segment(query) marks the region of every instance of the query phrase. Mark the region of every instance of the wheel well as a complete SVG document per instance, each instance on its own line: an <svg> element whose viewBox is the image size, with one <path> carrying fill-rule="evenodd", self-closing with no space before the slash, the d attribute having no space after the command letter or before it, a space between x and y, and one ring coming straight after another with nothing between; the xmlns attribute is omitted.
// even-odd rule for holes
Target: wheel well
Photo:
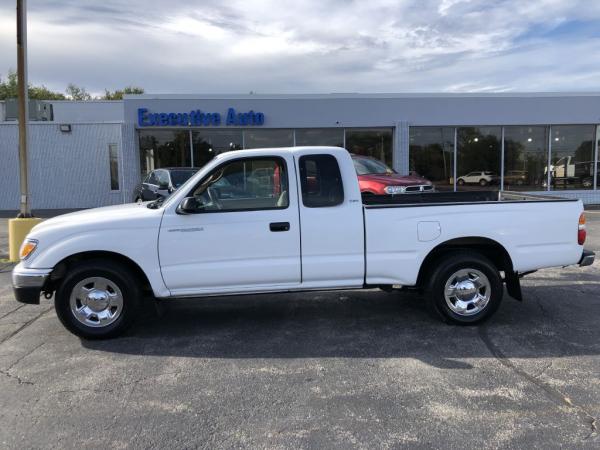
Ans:
<svg viewBox="0 0 600 450"><path fill-rule="evenodd" d="M71 255L59 262L54 268L50 276L50 284L47 288L47 291L54 291L66 274L69 266L81 261L93 259L104 259L120 263L130 269L132 273L140 282L144 291L152 291L150 283L146 275L139 265L129 258L121 254L108 251L88 251Z"/></svg>
<svg viewBox="0 0 600 450"><path fill-rule="evenodd" d="M417 286L423 286L427 275L434 265L436 259L447 253L458 250L470 250L478 252L490 260L496 266L499 271L503 271L509 273L513 273L513 265L509 254L505 248L496 241L488 238L480 237L464 237L450 240L440 244L430 251L424 260L419 271L417 282Z"/></svg>

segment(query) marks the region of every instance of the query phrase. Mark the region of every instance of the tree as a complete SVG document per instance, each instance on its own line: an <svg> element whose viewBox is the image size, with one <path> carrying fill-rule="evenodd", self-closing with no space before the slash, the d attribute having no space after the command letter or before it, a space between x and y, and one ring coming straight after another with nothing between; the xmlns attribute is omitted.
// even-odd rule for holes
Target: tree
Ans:
<svg viewBox="0 0 600 450"><path fill-rule="evenodd" d="M18 94L17 83L17 73L9 69L8 75L6 80L2 80L0 76L0 100L4 100L13 98L17 98ZM66 96L61 93L51 91L43 85L37 86L32 86L31 83L28 87L28 94L30 99L39 100L64 100Z"/></svg>
<svg viewBox="0 0 600 450"><path fill-rule="evenodd" d="M72 83L69 83L66 90L68 100L85 101L92 100L91 95L86 91L84 87L80 87Z"/></svg>
<svg viewBox="0 0 600 450"><path fill-rule="evenodd" d="M112 92L106 89L105 88L105 93L102 99L107 100L122 100L124 95L135 94L143 94L145 89L138 87L132 86L128 86L121 90L116 90Z"/></svg>

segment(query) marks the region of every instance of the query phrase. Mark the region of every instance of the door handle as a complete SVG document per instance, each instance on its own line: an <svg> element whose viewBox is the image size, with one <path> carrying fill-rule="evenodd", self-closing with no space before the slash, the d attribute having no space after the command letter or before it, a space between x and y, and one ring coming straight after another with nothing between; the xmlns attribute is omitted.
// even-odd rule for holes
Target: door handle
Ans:
<svg viewBox="0 0 600 450"><path fill-rule="evenodd" d="M275 223L270 223L270 231L275 232L289 231L290 227L290 223L288 222L273 222Z"/></svg>

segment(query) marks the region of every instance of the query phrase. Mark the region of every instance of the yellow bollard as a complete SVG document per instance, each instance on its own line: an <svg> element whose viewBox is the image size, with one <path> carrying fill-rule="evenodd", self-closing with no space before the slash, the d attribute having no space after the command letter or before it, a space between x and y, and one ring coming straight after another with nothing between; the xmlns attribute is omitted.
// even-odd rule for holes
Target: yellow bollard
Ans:
<svg viewBox="0 0 600 450"><path fill-rule="evenodd" d="M8 226L9 250L9 260L13 262L17 262L20 260L19 255L20 246L29 232L30 232L33 227L43 220L39 218L16 218L14 219L9 219Z"/></svg>

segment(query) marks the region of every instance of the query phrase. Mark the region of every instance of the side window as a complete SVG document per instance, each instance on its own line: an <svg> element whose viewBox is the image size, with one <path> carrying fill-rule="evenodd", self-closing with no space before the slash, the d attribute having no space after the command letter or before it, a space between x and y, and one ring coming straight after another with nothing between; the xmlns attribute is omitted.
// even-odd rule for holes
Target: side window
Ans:
<svg viewBox="0 0 600 450"><path fill-rule="evenodd" d="M149 177L147 183L151 185L158 185L158 181L157 177L156 172L152 172Z"/></svg>
<svg viewBox="0 0 600 450"><path fill-rule="evenodd" d="M109 158L110 176L110 180L111 190L119 190L119 178L118 155L118 148L116 144L109 144L108 149L109 147Z"/></svg>
<svg viewBox="0 0 600 450"><path fill-rule="evenodd" d="M304 206L309 207L332 207L341 204L344 199L343 184L337 160L331 155L307 155L300 157L299 161L302 198Z"/></svg>
<svg viewBox="0 0 600 450"><path fill-rule="evenodd" d="M161 185L168 185L169 183L169 177L168 173L164 170L159 170L155 172L155 175L157 180L156 184L160 186Z"/></svg>
<svg viewBox="0 0 600 450"><path fill-rule="evenodd" d="M288 179L286 165L282 158L246 158L233 161L219 167L204 179L193 191L193 196L197 198L202 210L206 212L226 212L271 209L284 209L289 206L288 187Z"/></svg>

